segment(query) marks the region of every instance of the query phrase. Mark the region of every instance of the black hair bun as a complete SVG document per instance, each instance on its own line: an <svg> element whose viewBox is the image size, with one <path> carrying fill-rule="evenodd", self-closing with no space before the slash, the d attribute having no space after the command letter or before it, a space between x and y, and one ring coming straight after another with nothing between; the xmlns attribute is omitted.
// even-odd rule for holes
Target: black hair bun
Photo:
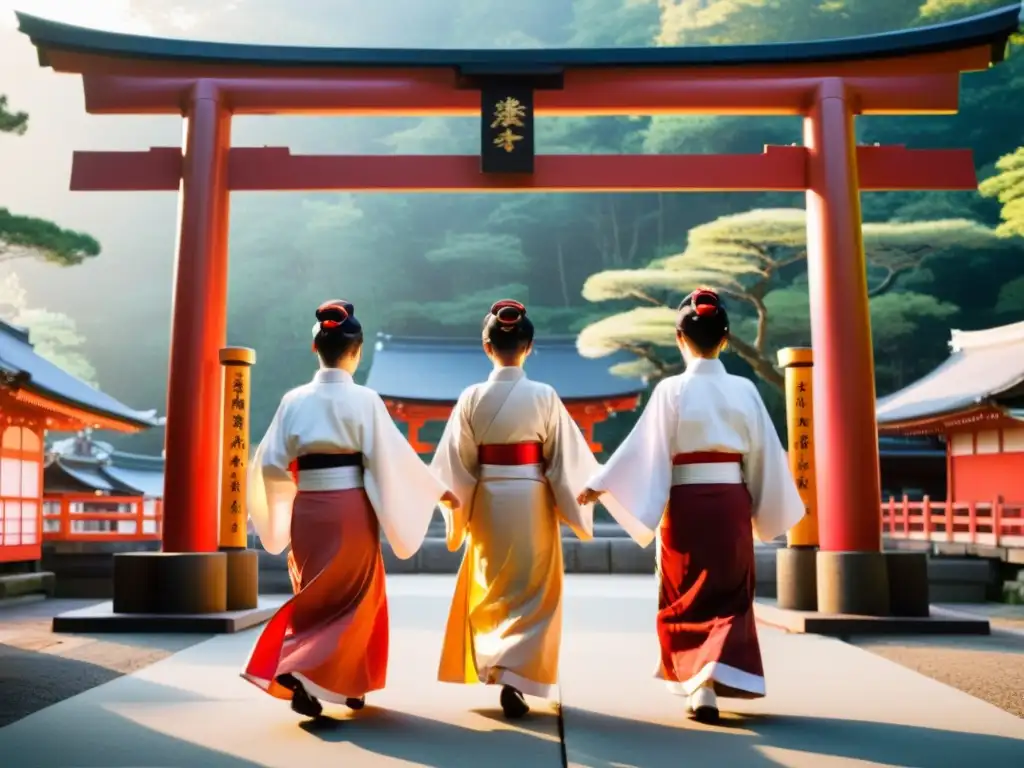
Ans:
<svg viewBox="0 0 1024 768"><path fill-rule="evenodd" d="M507 331L511 331L515 328L520 325L526 316L526 309L524 305L519 302L512 300L501 300L492 305L489 313L494 316L501 329Z"/></svg>
<svg viewBox="0 0 1024 768"><path fill-rule="evenodd" d="M355 317L355 308L351 302L339 299L326 301L318 307L315 314L322 332L329 332L333 330L347 331L350 326L359 326L358 322Z"/></svg>

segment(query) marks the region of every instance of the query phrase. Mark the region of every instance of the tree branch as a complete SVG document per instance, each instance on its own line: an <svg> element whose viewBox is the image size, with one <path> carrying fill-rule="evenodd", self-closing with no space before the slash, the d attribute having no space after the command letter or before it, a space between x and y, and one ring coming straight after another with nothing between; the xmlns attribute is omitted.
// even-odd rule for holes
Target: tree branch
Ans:
<svg viewBox="0 0 1024 768"><path fill-rule="evenodd" d="M663 302L658 300L646 293L637 289L628 291L627 296L651 305L662 307L667 305Z"/></svg>
<svg viewBox="0 0 1024 768"><path fill-rule="evenodd" d="M766 335L768 319L768 311L766 306L760 296L751 296L751 302L754 306L757 314L757 319L756 334L754 344L754 348L759 355L763 354L764 345L766 340Z"/></svg>
<svg viewBox="0 0 1024 768"><path fill-rule="evenodd" d="M784 392L785 386L784 376L775 367L761 352L751 345L734 335L730 334L729 341L729 349L750 365L758 377L781 392Z"/></svg>
<svg viewBox="0 0 1024 768"><path fill-rule="evenodd" d="M899 275L906 270L887 268L887 274L878 285L868 291L868 295L869 299L876 296L880 295L890 289Z"/></svg>
<svg viewBox="0 0 1024 768"><path fill-rule="evenodd" d="M647 344L630 344L620 344L620 348L645 360L655 367L659 376L668 375L664 372L671 366L667 362L663 360L655 354L651 346Z"/></svg>

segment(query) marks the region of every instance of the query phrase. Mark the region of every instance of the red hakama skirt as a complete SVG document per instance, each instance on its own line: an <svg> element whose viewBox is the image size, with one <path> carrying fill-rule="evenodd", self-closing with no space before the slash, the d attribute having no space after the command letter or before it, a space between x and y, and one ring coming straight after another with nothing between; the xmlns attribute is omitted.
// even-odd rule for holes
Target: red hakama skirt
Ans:
<svg viewBox="0 0 1024 768"><path fill-rule="evenodd" d="M294 502L291 529L291 550L287 558L294 595L268 622L255 645L243 677L277 698L291 700L292 692L275 681L278 676L289 673L301 682L309 694L324 701L343 704L347 698L356 698L385 687L388 656L388 614L379 527L375 513L362 487L344 490L299 492Z"/></svg>
<svg viewBox="0 0 1024 768"><path fill-rule="evenodd" d="M676 694L689 695L710 680L718 696L754 699L765 695L764 675L754 616L755 567L750 495L741 480L738 455L720 454L683 454L675 457L674 480L692 467L689 478L672 487L668 509L661 523L659 542L659 605L657 628L661 649L659 674ZM716 482L715 474L727 477L734 473L738 481ZM707 466L726 472L705 471L703 482L700 470Z"/></svg>

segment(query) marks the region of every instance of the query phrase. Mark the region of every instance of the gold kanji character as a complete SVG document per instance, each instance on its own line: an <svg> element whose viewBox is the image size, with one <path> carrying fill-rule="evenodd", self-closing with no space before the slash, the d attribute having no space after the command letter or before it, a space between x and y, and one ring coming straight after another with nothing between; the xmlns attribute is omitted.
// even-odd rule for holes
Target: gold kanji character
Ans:
<svg viewBox="0 0 1024 768"><path fill-rule="evenodd" d="M494 139L494 144L502 148L507 152L512 152L515 148L515 142L521 141L523 137L512 132L510 129L507 128Z"/></svg>
<svg viewBox="0 0 1024 768"><path fill-rule="evenodd" d="M499 127L507 129L511 127L524 127L523 118L525 117L527 108L517 99L509 97L500 101L495 105L494 118L490 128L494 129Z"/></svg>

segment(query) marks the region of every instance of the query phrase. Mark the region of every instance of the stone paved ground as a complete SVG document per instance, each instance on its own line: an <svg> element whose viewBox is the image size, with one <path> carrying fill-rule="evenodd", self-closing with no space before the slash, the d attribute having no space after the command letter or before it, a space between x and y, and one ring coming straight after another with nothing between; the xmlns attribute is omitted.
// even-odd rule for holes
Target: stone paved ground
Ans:
<svg viewBox="0 0 1024 768"><path fill-rule="evenodd" d="M108 635L88 635L54 634L50 628L53 615L91 604L96 601L67 600L15 601L0 605L0 728L44 708L125 674L131 673L208 638L202 635Z"/></svg>
<svg viewBox="0 0 1024 768"><path fill-rule="evenodd" d="M656 605L652 577L569 576L566 581L560 707L534 700L532 716L510 723L500 717L494 688L443 685L435 681L436 665L454 581L450 576L409 576L389 579L392 641L388 688L369 697L366 709L356 714L334 705L326 709L333 719L314 727L303 723L281 703L241 680L238 673L257 631L216 637L53 705L0 729L0 764L5 768L101 768L147 766L178 768L289 768L320 765L360 768L680 768L711 765L732 768L831 768L865 766L960 768L965 765L1024 766L1024 720L868 651L828 638L792 635L765 628L761 633L769 691L766 700L730 702L721 726L702 726L686 719L682 702L651 677L658 644L653 628Z"/></svg>
<svg viewBox="0 0 1024 768"><path fill-rule="evenodd" d="M997 634L987 637L969 638L860 638L853 643L861 648L888 659L914 671L988 702L1018 717L1024 718L1024 638Z"/></svg>
<svg viewBox="0 0 1024 768"><path fill-rule="evenodd" d="M993 631L990 637L964 638L860 638L855 642L858 646L931 678L993 704L1024 719L1024 606L990 603L982 605L960 604L938 606L949 613L989 617Z"/></svg>

